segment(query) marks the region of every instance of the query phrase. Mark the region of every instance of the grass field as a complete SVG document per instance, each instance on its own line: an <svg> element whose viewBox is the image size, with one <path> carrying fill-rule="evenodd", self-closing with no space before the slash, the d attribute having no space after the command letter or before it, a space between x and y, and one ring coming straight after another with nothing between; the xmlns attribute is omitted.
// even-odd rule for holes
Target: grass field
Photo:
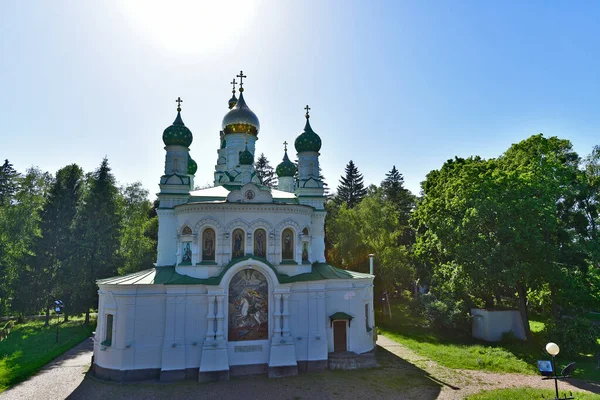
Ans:
<svg viewBox="0 0 600 400"><path fill-rule="evenodd" d="M93 319L89 326L84 325L82 318L59 324L59 342L55 343L56 335L56 320L53 320L51 326L45 328L43 320L30 321L22 324L15 324L14 328L7 338L0 343L0 392L32 375L47 363L90 336L96 325Z"/></svg>
<svg viewBox="0 0 600 400"><path fill-rule="evenodd" d="M468 397L467 400L520 400L543 399L542 395L547 399L551 399L555 398L555 392L552 390L547 390L527 388L516 388L514 389L503 389L487 391ZM594 399L596 400L600 399L600 395L578 392L572 392L573 396L578 400L590 400ZM559 391L560 396L562 397L570 392Z"/></svg>
<svg viewBox="0 0 600 400"><path fill-rule="evenodd" d="M458 337L449 333L439 332L424 327L424 321L411 315L406 304L396 304L393 309L393 320L387 320L377 322L381 333L406 346L412 350L449 368L532 374L537 374L537 360L551 359L545 351L545 342L542 334L544 323L534 319L529 323L533 334L533 340L528 343L522 342L491 344L468 337ZM557 368L572 361L577 361L577 369L573 377L600 381L600 369L596 368L597 363L592 356L576 359L562 359L559 354L557 358Z"/></svg>

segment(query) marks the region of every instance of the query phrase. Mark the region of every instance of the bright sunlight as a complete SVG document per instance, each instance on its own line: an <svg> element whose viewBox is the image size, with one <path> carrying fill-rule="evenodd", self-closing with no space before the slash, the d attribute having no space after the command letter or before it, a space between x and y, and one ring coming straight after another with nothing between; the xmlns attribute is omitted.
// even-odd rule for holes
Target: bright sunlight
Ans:
<svg viewBox="0 0 600 400"><path fill-rule="evenodd" d="M156 0L144 0L142 1L126 1L118 3L124 15L128 17L139 31L153 42L169 51L180 53L205 53L230 44L233 39L240 36L240 31L245 30L253 20L259 2L250 0L207 1L179 0L175 2L167 2Z"/></svg>

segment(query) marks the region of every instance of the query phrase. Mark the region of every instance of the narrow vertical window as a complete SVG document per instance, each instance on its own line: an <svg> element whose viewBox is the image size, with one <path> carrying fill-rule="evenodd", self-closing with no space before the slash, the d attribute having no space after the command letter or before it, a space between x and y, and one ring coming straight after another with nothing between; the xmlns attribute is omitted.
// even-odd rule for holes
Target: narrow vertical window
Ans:
<svg viewBox="0 0 600 400"><path fill-rule="evenodd" d="M245 253L244 247L245 245L244 231L241 229L234 229L232 236L232 258L244 257Z"/></svg>
<svg viewBox="0 0 600 400"><path fill-rule="evenodd" d="M369 325L369 303L365 304L365 318L366 330L368 333L371 329Z"/></svg>
<svg viewBox="0 0 600 400"><path fill-rule="evenodd" d="M283 231L282 236L282 260L294 260L294 235L291 229L288 228Z"/></svg>
<svg viewBox="0 0 600 400"><path fill-rule="evenodd" d="M208 228L203 231L202 242L202 261L215 261L215 233L212 228Z"/></svg>
<svg viewBox="0 0 600 400"><path fill-rule="evenodd" d="M257 229L254 233L254 255L258 257L266 258L266 231L263 229Z"/></svg>
<svg viewBox="0 0 600 400"><path fill-rule="evenodd" d="M102 344L107 346L111 346L112 344L113 321L113 315L111 314L107 314L106 316L105 335L105 339L103 343Z"/></svg>

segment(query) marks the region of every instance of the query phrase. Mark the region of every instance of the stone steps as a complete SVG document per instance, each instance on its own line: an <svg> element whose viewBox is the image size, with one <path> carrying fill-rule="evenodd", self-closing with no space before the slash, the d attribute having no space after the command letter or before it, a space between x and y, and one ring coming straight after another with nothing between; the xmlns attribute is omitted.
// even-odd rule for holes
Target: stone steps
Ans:
<svg viewBox="0 0 600 400"><path fill-rule="evenodd" d="M377 362L374 351L373 351L361 354L357 354L353 352L333 353L329 353L328 366L329 370L349 370L378 367L379 365Z"/></svg>

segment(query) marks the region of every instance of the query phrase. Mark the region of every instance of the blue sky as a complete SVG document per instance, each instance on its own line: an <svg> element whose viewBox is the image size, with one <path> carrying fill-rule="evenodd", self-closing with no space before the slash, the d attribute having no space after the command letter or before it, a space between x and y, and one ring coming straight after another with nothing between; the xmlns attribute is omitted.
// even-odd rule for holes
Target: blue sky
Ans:
<svg viewBox="0 0 600 400"><path fill-rule="evenodd" d="M0 159L8 158L20 172L33 165L52 172L72 162L91 172L106 155L120 183L139 181L154 195L165 162L161 133L174 120L177 96L184 98L182 117L195 136L190 155L198 162L197 184L211 183L221 122L231 93L229 82L242 68L246 74L245 98L262 123L256 150L265 153L274 166L282 160L282 141L293 142L304 126L304 105L311 105L311 125L322 138L321 164L330 186L335 188L347 162L352 158L368 183L379 183L394 164L404 176L407 187L415 193L428 172L454 156L496 157L512 144L538 132L571 140L576 151L584 157L600 140L600 3L545 1L285 1L201 2L180 0L176 2L5 1L0 3L0 118Z"/></svg>

